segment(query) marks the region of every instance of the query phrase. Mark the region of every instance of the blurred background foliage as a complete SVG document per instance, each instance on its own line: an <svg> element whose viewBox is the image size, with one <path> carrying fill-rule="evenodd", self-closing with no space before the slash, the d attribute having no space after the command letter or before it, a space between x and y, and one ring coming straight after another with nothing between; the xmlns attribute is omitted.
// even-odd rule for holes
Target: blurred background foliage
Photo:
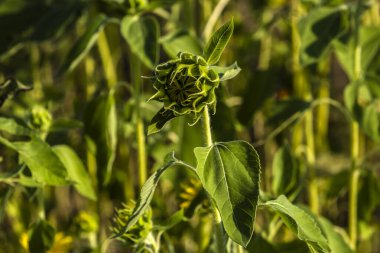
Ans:
<svg viewBox="0 0 380 253"><path fill-rule="evenodd" d="M295 203L309 206L313 213L327 218L350 248L341 247L339 253L356 248L356 252L380 252L380 168L379 164L380 116L380 6L378 1L262 0L80 0L1 0L0 5L0 159L0 252L100 252L102 246L108 248L106 252L154 252L158 242L161 252L206 252L211 249L212 216L204 192L194 175L179 168L168 170L159 184L150 209L125 239L104 246L103 241L126 219L143 183L152 172L163 165L165 155L172 151L182 160L195 167L193 148L202 145L202 133L199 125L191 126L192 118L176 118L158 134L146 136L148 122L159 109L159 103L146 101L155 93L150 77L154 75L154 65L174 57L181 51L200 55L202 46L216 28L233 17L235 25L234 34L220 62L224 67L236 60L242 70L236 78L223 83L217 91L219 97L216 112L211 118L215 141L245 140L254 145L260 155L263 170L261 184L262 198L269 200L283 194ZM248 252L306 252L305 243L296 239L273 215L258 210L253 243L248 248ZM350 225L350 203L356 207L357 224Z"/></svg>

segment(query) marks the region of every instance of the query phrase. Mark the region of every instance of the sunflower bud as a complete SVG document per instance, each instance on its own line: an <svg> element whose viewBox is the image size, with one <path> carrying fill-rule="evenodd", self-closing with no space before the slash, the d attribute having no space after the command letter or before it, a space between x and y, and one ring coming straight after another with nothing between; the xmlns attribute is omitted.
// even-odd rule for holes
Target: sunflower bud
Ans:
<svg viewBox="0 0 380 253"><path fill-rule="evenodd" d="M204 108L208 106L215 112L216 100L215 89L219 86L220 80L217 72L209 67L204 58L188 53L179 53L178 58L161 64L157 65L155 69L155 77L154 86L157 91L150 99L163 102L163 107L156 116L163 118L163 124L174 117L189 114L194 117L194 123L198 121Z"/></svg>

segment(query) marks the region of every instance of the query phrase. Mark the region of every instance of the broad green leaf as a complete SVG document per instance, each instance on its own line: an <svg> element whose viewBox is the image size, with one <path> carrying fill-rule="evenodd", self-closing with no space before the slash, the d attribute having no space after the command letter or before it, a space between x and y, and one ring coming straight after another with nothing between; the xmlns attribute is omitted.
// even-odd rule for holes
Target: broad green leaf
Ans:
<svg viewBox="0 0 380 253"><path fill-rule="evenodd" d="M292 204L283 194L275 200L268 201L260 205L271 209L279 214L282 219L292 232L296 234L299 239L306 242L311 250L318 253L326 253L331 252L326 238L323 234L321 229L318 225L317 221L310 215L302 209Z"/></svg>
<svg viewBox="0 0 380 253"><path fill-rule="evenodd" d="M332 224L326 219L322 217L319 217L319 222L322 227L322 230L326 236L327 239L332 253L354 253L354 252L350 247L347 241L344 240L342 236L338 233Z"/></svg>
<svg viewBox="0 0 380 253"><path fill-rule="evenodd" d="M289 147L285 145L278 150L275 154L273 160L273 166L272 170L273 176L273 181L272 188L275 195L286 194L290 192L297 185L298 171L298 167Z"/></svg>
<svg viewBox="0 0 380 253"><path fill-rule="evenodd" d="M29 252L32 253L44 253L51 249L54 243L55 234L55 230L53 226L51 226L48 222L44 220L39 221L33 225L29 232Z"/></svg>
<svg viewBox="0 0 380 253"><path fill-rule="evenodd" d="M304 18L300 20L299 27L301 38L301 63L304 65L308 65L316 62L324 55L334 39L346 32L349 27L348 16L349 12L346 6L343 5L336 8L326 7L321 7L313 10Z"/></svg>
<svg viewBox="0 0 380 253"><path fill-rule="evenodd" d="M35 135L32 131L22 126L12 119L6 118L0 118L0 143L14 150L19 154L21 159L29 168L32 174L34 180L40 183L50 185L66 185L67 172L64 166L48 144Z"/></svg>
<svg viewBox="0 0 380 253"><path fill-rule="evenodd" d="M234 26L233 20L231 20L231 21L227 23L220 27L217 31L213 33L211 37L208 41L204 49L204 53L203 54L205 59L209 65L213 65L217 63L219 60L225 48L231 37L233 32Z"/></svg>
<svg viewBox="0 0 380 253"><path fill-rule="evenodd" d="M178 53L182 52L186 52L190 53L194 55L200 55L202 54L202 50L200 42L186 30L177 30L173 32L160 39L160 43L162 44L163 48L168 55L173 58L177 57Z"/></svg>
<svg viewBox="0 0 380 253"><path fill-rule="evenodd" d="M63 73L67 71L72 71L80 62L87 54L97 41L99 33L101 32L108 21L107 17L103 15L99 15L92 20L85 32L78 40L73 46L71 50L70 50L61 67L59 73Z"/></svg>
<svg viewBox="0 0 380 253"><path fill-rule="evenodd" d="M148 135L155 133L161 130L164 125L169 121L176 117L172 111L170 110L166 110L163 108L162 107L152 119L148 127Z"/></svg>
<svg viewBox="0 0 380 253"><path fill-rule="evenodd" d="M98 181L99 187L101 184L106 185L110 178L115 157L117 141L117 117L115 99L112 89L108 94L102 94L91 101L89 103L86 107L84 115L84 128L85 134L93 140L96 145L96 157L98 177Z"/></svg>
<svg viewBox="0 0 380 253"><path fill-rule="evenodd" d="M237 74L238 75L241 70L241 69L237 64L237 62L235 62L235 63L227 67L223 67L215 66L209 67L214 70L215 70L218 74L220 81L223 81L234 78Z"/></svg>
<svg viewBox="0 0 380 253"><path fill-rule="evenodd" d="M132 52L137 55L144 64L149 68L153 69L156 64L158 59L159 49L158 39L159 35L159 25L157 21L154 17L148 16L126 16L122 19L121 24L121 33L124 38L127 42Z"/></svg>
<svg viewBox="0 0 380 253"><path fill-rule="evenodd" d="M230 142L218 142L209 147L200 147L193 149L197 160L197 173L201 181L203 186L215 202L222 218L224 228L231 239L242 246L247 246L251 239L253 233L256 210L259 193L260 167L259 157L255 150L249 143L242 141L234 141Z"/></svg>
<svg viewBox="0 0 380 253"><path fill-rule="evenodd" d="M0 108L8 98L12 98L13 96L17 95L17 93L30 90L33 87L27 86L16 80L12 78L5 80L4 82L0 84Z"/></svg>
<svg viewBox="0 0 380 253"><path fill-rule="evenodd" d="M95 201L96 199L96 195L94 190L92 184L91 180L82 162L76 153L69 146L63 145L58 145L53 147L53 150L59 158L66 168L68 175L69 180L73 182L75 188L79 193L88 198Z"/></svg>
<svg viewBox="0 0 380 253"><path fill-rule="evenodd" d="M147 208L148 208L153 197L154 192L158 184L159 180L161 176L167 169L176 164L178 160L174 157L174 153L170 153L172 154L168 154L165 160L165 165L157 170L154 174L149 177L142 187L139 198L132 213L132 214L123 229L121 229L120 233L112 236L112 238L116 238L121 236L129 230L139 219L144 213Z"/></svg>

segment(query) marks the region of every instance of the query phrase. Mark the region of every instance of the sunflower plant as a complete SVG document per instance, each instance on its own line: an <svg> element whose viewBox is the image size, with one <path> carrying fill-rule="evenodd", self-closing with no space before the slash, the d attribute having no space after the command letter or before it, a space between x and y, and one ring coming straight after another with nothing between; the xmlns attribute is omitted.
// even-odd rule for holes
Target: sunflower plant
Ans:
<svg viewBox="0 0 380 253"><path fill-rule="evenodd" d="M241 71L236 63L226 67L216 66L233 32L234 24L232 19L216 31L207 42L202 55L195 55L185 52L180 52L176 58L160 64L155 67L154 88L158 91L149 99L161 102L163 106L153 118L148 129L148 134L156 133L171 119L184 115L193 115L193 126L201 119L204 132L204 147L198 147L193 150L197 161L197 167L195 168L176 158L173 153L167 155L164 166L157 170L143 185L139 199L129 219L113 238L119 238L132 229L142 216L149 206L160 177L167 169L176 165L184 166L195 172L210 201L215 220L214 235L214 245L216 252L224 252L228 237L238 245L246 247L251 240L259 194L260 166L258 155L253 147L248 143L243 141L221 142L213 142L209 112L216 113L217 96L214 91L219 87L220 82L234 77Z"/></svg>

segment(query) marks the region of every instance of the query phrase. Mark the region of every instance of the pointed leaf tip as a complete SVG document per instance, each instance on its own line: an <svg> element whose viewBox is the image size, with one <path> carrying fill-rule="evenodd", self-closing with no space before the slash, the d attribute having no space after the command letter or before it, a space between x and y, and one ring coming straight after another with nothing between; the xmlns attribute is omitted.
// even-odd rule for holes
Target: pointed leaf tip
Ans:
<svg viewBox="0 0 380 253"><path fill-rule="evenodd" d="M222 54L232 35L234 28L234 23L232 18L228 23L226 23L219 28L218 30L213 33L211 37L208 41L205 47L204 52L204 57L209 65L211 65L216 64L219 60Z"/></svg>

